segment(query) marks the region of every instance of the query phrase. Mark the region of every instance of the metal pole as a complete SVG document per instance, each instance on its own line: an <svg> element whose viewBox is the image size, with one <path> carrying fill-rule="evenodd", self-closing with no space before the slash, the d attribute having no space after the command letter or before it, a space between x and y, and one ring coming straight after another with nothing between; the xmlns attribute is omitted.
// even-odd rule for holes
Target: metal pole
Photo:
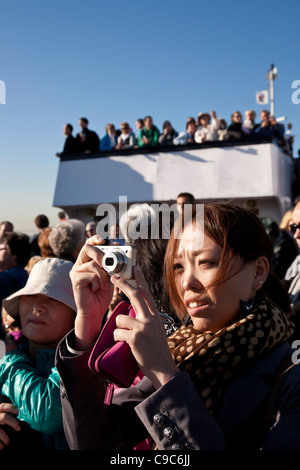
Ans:
<svg viewBox="0 0 300 470"><path fill-rule="evenodd" d="M272 63L268 74L268 78L270 82L270 114L273 116L275 116L274 94L274 80L277 76L277 67L276 69Z"/></svg>
<svg viewBox="0 0 300 470"><path fill-rule="evenodd" d="M275 116L274 105L274 85L273 74L271 71L270 76L270 112L271 116Z"/></svg>

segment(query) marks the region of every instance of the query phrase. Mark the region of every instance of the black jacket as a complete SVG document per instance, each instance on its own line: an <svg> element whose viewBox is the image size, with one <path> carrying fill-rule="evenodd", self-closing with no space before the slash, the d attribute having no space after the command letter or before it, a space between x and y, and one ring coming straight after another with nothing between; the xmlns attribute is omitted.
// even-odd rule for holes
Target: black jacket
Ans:
<svg viewBox="0 0 300 470"><path fill-rule="evenodd" d="M78 145L78 141L72 134L65 139L64 147L62 152L61 155L69 154L73 154L80 153L80 146Z"/></svg>
<svg viewBox="0 0 300 470"><path fill-rule="evenodd" d="M81 152L83 153L88 150L92 152L99 152L100 142L99 135L98 137L97 133L88 129L86 129L81 132L85 135L86 139L83 143L80 138L80 133L77 134L76 138Z"/></svg>

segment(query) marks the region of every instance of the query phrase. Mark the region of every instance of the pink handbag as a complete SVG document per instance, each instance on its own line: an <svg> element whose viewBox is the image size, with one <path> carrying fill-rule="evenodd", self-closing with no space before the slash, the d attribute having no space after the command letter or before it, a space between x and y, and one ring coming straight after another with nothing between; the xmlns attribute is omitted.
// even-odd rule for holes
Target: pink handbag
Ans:
<svg viewBox="0 0 300 470"><path fill-rule="evenodd" d="M120 387L130 387L132 384L139 370L138 366L129 346L126 342L115 341L113 337L113 333L116 327L116 317L120 314L127 315L135 317L135 312L131 305L126 302L120 302L112 313L105 324L98 338L90 355L88 363L89 368L95 373L112 382Z"/></svg>

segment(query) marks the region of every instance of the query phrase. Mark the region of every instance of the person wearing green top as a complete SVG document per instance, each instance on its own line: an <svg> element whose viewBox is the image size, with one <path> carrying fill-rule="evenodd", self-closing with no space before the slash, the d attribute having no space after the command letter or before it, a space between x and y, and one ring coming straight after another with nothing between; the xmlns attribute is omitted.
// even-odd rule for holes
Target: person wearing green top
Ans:
<svg viewBox="0 0 300 470"><path fill-rule="evenodd" d="M138 145L141 147L154 147L159 145L159 140L160 132L158 128L153 124L153 120L151 116L146 116L144 120L144 126L140 131L138 139Z"/></svg>

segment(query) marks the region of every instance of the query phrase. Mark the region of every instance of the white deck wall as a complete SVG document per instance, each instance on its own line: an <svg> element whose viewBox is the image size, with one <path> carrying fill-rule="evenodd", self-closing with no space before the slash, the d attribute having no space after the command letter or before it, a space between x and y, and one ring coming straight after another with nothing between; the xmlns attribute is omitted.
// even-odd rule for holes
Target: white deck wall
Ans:
<svg viewBox="0 0 300 470"><path fill-rule="evenodd" d="M285 211L291 203L292 160L274 144L258 144L227 147L203 148L187 150L176 148L169 152L110 156L102 158L86 158L75 160L60 161L53 205L58 207L76 210L97 206L102 203L119 203L119 196L127 196L128 203L137 202L168 201L175 200L178 193L184 191L192 193L196 199L232 199L243 200L254 199L259 200L264 216L268 216L268 207L272 213L270 200L275 199L280 212ZM282 215L273 214L275 220Z"/></svg>

